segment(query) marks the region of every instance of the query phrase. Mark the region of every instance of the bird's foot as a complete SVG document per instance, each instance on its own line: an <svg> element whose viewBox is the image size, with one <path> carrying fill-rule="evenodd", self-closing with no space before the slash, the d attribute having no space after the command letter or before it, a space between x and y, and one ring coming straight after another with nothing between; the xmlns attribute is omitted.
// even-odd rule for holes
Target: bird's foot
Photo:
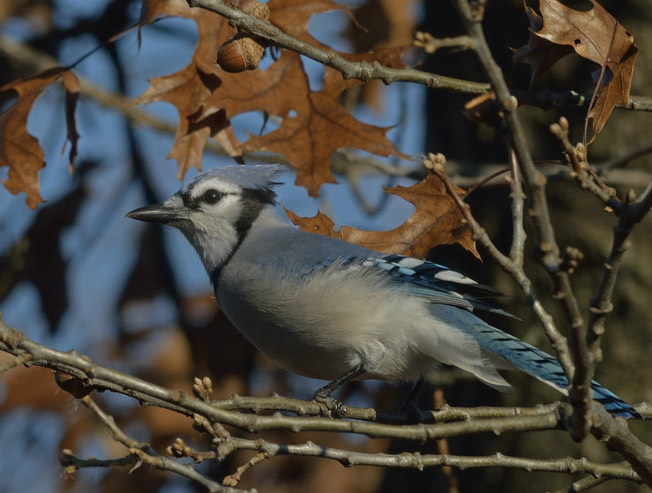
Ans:
<svg viewBox="0 0 652 493"><path fill-rule="evenodd" d="M337 418L341 418L345 416L347 412L347 408L345 404L335 398L324 392L320 392L319 390L314 394L313 399L314 401L323 404L325 407L324 414L328 417Z"/></svg>

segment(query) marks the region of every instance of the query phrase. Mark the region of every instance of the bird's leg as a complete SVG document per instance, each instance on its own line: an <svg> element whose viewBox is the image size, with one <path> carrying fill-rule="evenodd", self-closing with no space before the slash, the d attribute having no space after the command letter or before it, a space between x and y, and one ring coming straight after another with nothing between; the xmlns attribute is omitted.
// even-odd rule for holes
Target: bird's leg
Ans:
<svg viewBox="0 0 652 493"><path fill-rule="evenodd" d="M403 397L399 409L400 412L406 413L410 421L418 423L418 422L427 421L432 419L432 414L421 410L418 401L419 395L424 383L424 377L422 374L418 380L414 381Z"/></svg>
<svg viewBox="0 0 652 493"><path fill-rule="evenodd" d="M349 370L344 374L316 391L313 396L314 401L324 404L328 410L329 416L336 417L343 417L347 411L346 407L342 402L331 396L331 393L338 389L345 384L360 375L366 371L362 363Z"/></svg>

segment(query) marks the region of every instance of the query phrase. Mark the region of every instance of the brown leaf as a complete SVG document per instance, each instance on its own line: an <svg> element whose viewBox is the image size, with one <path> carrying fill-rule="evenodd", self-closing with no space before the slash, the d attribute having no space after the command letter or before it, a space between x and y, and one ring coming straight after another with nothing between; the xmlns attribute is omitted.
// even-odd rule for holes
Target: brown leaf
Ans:
<svg viewBox="0 0 652 493"><path fill-rule="evenodd" d="M261 150L283 154L297 171L296 185L305 187L311 196L317 196L322 183L336 183L329 167L330 156L338 149L344 147L363 149L373 154L385 156L394 155L405 157L385 135L388 129L367 124L357 121L339 103L339 92L333 93L325 92L326 87L319 92L309 92L308 78L304 73L302 79L296 79L297 84L295 109L297 116L284 118L279 128L262 136L253 136L241 146L245 150Z"/></svg>
<svg viewBox="0 0 652 493"><path fill-rule="evenodd" d="M355 10L355 17L364 28L351 24L343 33L344 37L351 42L353 53L363 53L380 49L407 46L413 47L413 36L419 22L417 0L405 0L398 2L394 0L369 0ZM367 104L377 112L390 103L385 95L385 86L378 80L372 81L357 92L357 101Z"/></svg>
<svg viewBox="0 0 652 493"><path fill-rule="evenodd" d="M346 226L335 232L332 220L322 213L310 218L300 217L286 209L286 213L293 223L303 230L336 238L387 254L400 254L418 257L425 257L429 250L438 245L458 243L478 258L480 257L468 226L463 220L463 216L449 195L440 179L432 174L420 182L410 187L397 186L386 190L386 192L396 195L414 204L416 208L416 212L400 226L390 231L368 231Z"/></svg>
<svg viewBox="0 0 652 493"><path fill-rule="evenodd" d="M283 207L286 213L292 222L302 230L313 233L344 240L342 230L336 231L334 228L335 222L325 214L318 212L314 217L305 217L299 216L292 211Z"/></svg>
<svg viewBox="0 0 652 493"><path fill-rule="evenodd" d="M209 97L223 83L219 76L222 72L215 63L216 50L235 33L223 17L203 9L188 7L185 2L176 1L148 0L142 22L150 21L161 15L172 15L190 18L196 22L198 30L198 42L190 64L174 74L155 78L150 81L150 87L135 101L140 104L163 101L173 104L179 113L179 122L174 143L168 157L176 159L178 164L178 174L181 179L190 167L201 169L201 160L204 147L208 138L214 138L231 156L239 156L238 142L225 112L218 110L206 116L202 116L204 105Z"/></svg>
<svg viewBox="0 0 652 493"><path fill-rule="evenodd" d="M573 52L573 47L565 45L558 45L535 34L543 28L543 18L535 11L526 5L526 12L530 21L530 38L527 45L522 47L514 52L513 59L515 63L522 63L529 64L532 72L531 79L531 84L560 59Z"/></svg>
<svg viewBox="0 0 652 493"><path fill-rule="evenodd" d="M629 52L625 54L619 63L615 65L607 63L613 75L611 79L601 91L597 100L590 109L588 114L588 118L593 120L593 138L600 133L615 106L621 104L627 104L629 97L633 72L638 48L632 44Z"/></svg>
<svg viewBox="0 0 652 493"><path fill-rule="evenodd" d="M227 73L215 64L215 50L235 33L222 18L198 9L187 12L172 1L173 9L167 11L161 0L149 0L145 20L166 13L193 18L198 24L199 40L192 64L173 75L152 80L150 88L139 98L137 102L166 101L176 106L181 118L176 140L170 155L178 160L181 177L189 166L199 166L203 146L209 135L215 134L233 147L232 155L242 150L275 152L284 155L297 170L297 184L306 187L311 195L317 195L322 184L336 182L329 168L329 161L332 154L341 147L359 148L378 155L402 155L386 137L387 129L361 123L353 118L340 104L340 96L345 87L362 83L358 81L344 81L340 73L328 74L321 92L312 92L299 55L287 51L267 70L254 69L245 73ZM270 4L271 20L291 34L302 39L306 39L309 20L314 13L343 8L332 1L300 2L296 0L272 0ZM229 125L229 119L238 114L256 110L283 118L279 128L265 135L252 137L242 145L238 145ZM351 59L377 61L393 66L403 63L398 50L384 50L377 53L350 56ZM288 116L292 110L297 116Z"/></svg>
<svg viewBox="0 0 652 493"><path fill-rule="evenodd" d="M267 114L284 118L296 105L297 98L307 97L308 88L301 84L297 84L296 79L304 77L303 66L297 53L289 51L284 51L279 59L265 70L256 70L245 73L220 73L222 84L204 103L202 118L223 108L229 118L251 111L262 111Z"/></svg>
<svg viewBox="0 0 652 493"><path fill-rule="evenodd" d="M338 149L344 147L358 148L381 156L396 155L405 157L385 135L388 129L361 123L340 105L340 95L348 86L362 83L344 81L340 73L327 68L323 88L316 92L310 91L309 82L297 54L285 54L266 71L252 73L251 84L247 81L247 87L252 86L253 98L238 96L237 101L219 103L238 111L254 109L254 103L267 112L284 118L279 128L263 136L253 136L241 146L243 150L266 151L283 154L297 171L297 185L305 187L311 196L317 196L322 184L336 182L329 168L330 157ZM364 54L350 57L354 59L385 60L393 64L402 63L398 50L384 50L377 54ZM296 116L287 117L290 108L296 112ZM267 80L265 76L269 70L273 70Z"/></svg>
<svg viewBox="0 0 652 493"><path fill-rule="evenodd" d="M32 76L17 80L0 87L0 101L7 99L15 92L18 99L0 117L0 167L9 166L9 178L2 182L11 193L16 194L23 192L27 195L26 201L28 206L33 209L43 200L40 194L38 173L45 165L43 152L37 139L27 132L27 119L33 105L44 89L59 78L61 74L67 72L68 68L58 67L40 72Z"/></svg>
<svg viewBox="0 0 652 493"><path fill-rule="evenodd" d="M600 79L597 90L601 95L589 110L588 117L593 119L593 139L601 130L616 104L627 104L636 55L638 50L630 33L595 0L589 0L592 5L591 9L584 11L575 10L555 0L540 0L541 19L528 11L533 30L533 35L554 44L572 48L577 54L598 64L602 69L603 75ZM528 53L527 48L532 44L532 40L527 46L518 51L533 68L534 75L538 75L558 59L559 49L555 47L553 55L542 48L532 53Z"/></svg>
<svg viewBox="0 0 652 493"><path fill-rule="evenodd" d="M321 48L331 48L323 44L308 34L308 28L311 17L315 14L328 12L336 10L343 10L353 19L352 10L331 0L269 0L270 16L270 22L286 33L305 42Z"/></svg>

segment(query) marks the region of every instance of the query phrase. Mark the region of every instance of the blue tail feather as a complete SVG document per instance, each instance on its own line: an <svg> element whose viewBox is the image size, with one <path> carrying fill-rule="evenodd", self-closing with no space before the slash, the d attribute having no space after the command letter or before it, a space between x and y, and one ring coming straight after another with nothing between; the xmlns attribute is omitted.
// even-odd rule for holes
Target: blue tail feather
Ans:
<svg viewBox="0 0 652 493"><path fill-rule="evenodd" d="M459 327L465 332L476 340L482 348L515 366L534 377L556 388L562 392L567 393L569 382L559 362L555 358L515 337L491 326L484 324L471 327ZM640 414L629 404L613 393L595 381L592 381L593 399L602 404L609 413L626 419L633 418L641 418Z"/></svg>

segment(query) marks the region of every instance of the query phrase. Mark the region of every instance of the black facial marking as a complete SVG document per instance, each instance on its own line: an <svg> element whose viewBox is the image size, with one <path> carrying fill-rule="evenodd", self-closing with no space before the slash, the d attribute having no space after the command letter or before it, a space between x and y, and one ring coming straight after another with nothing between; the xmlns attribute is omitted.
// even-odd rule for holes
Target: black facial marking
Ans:
<svg viewBox="0 0 652 493"><path fill-rule="evenodd" d="M221 266L214 270L211 274L211 279L215 289L216 288L222 271L237 251L246 237L253 223L258 217L265 205L271 204L275 204L276 195L270 186L263 189L243 189L240 200L241 212L240 216L234 225L238 236L238 242Z"/></svg>
<svg viewBox="0 0 652 493"><path fill-rule="evenodd" d="M179 193L185 207L189 209L195 209L199 208L201 202L200 197L192 197L190 190L187 190L182 193Z"/></svg>
<svg viewBox="0 0 652 493"><path fill-rule="evenodd" d="M271 188L265 189L243 189L241 196L241 214L234 226L239 237L239 244L243 241L247 234L252 224L256 219L265 205L275 203L275 194Z"/></svg>

